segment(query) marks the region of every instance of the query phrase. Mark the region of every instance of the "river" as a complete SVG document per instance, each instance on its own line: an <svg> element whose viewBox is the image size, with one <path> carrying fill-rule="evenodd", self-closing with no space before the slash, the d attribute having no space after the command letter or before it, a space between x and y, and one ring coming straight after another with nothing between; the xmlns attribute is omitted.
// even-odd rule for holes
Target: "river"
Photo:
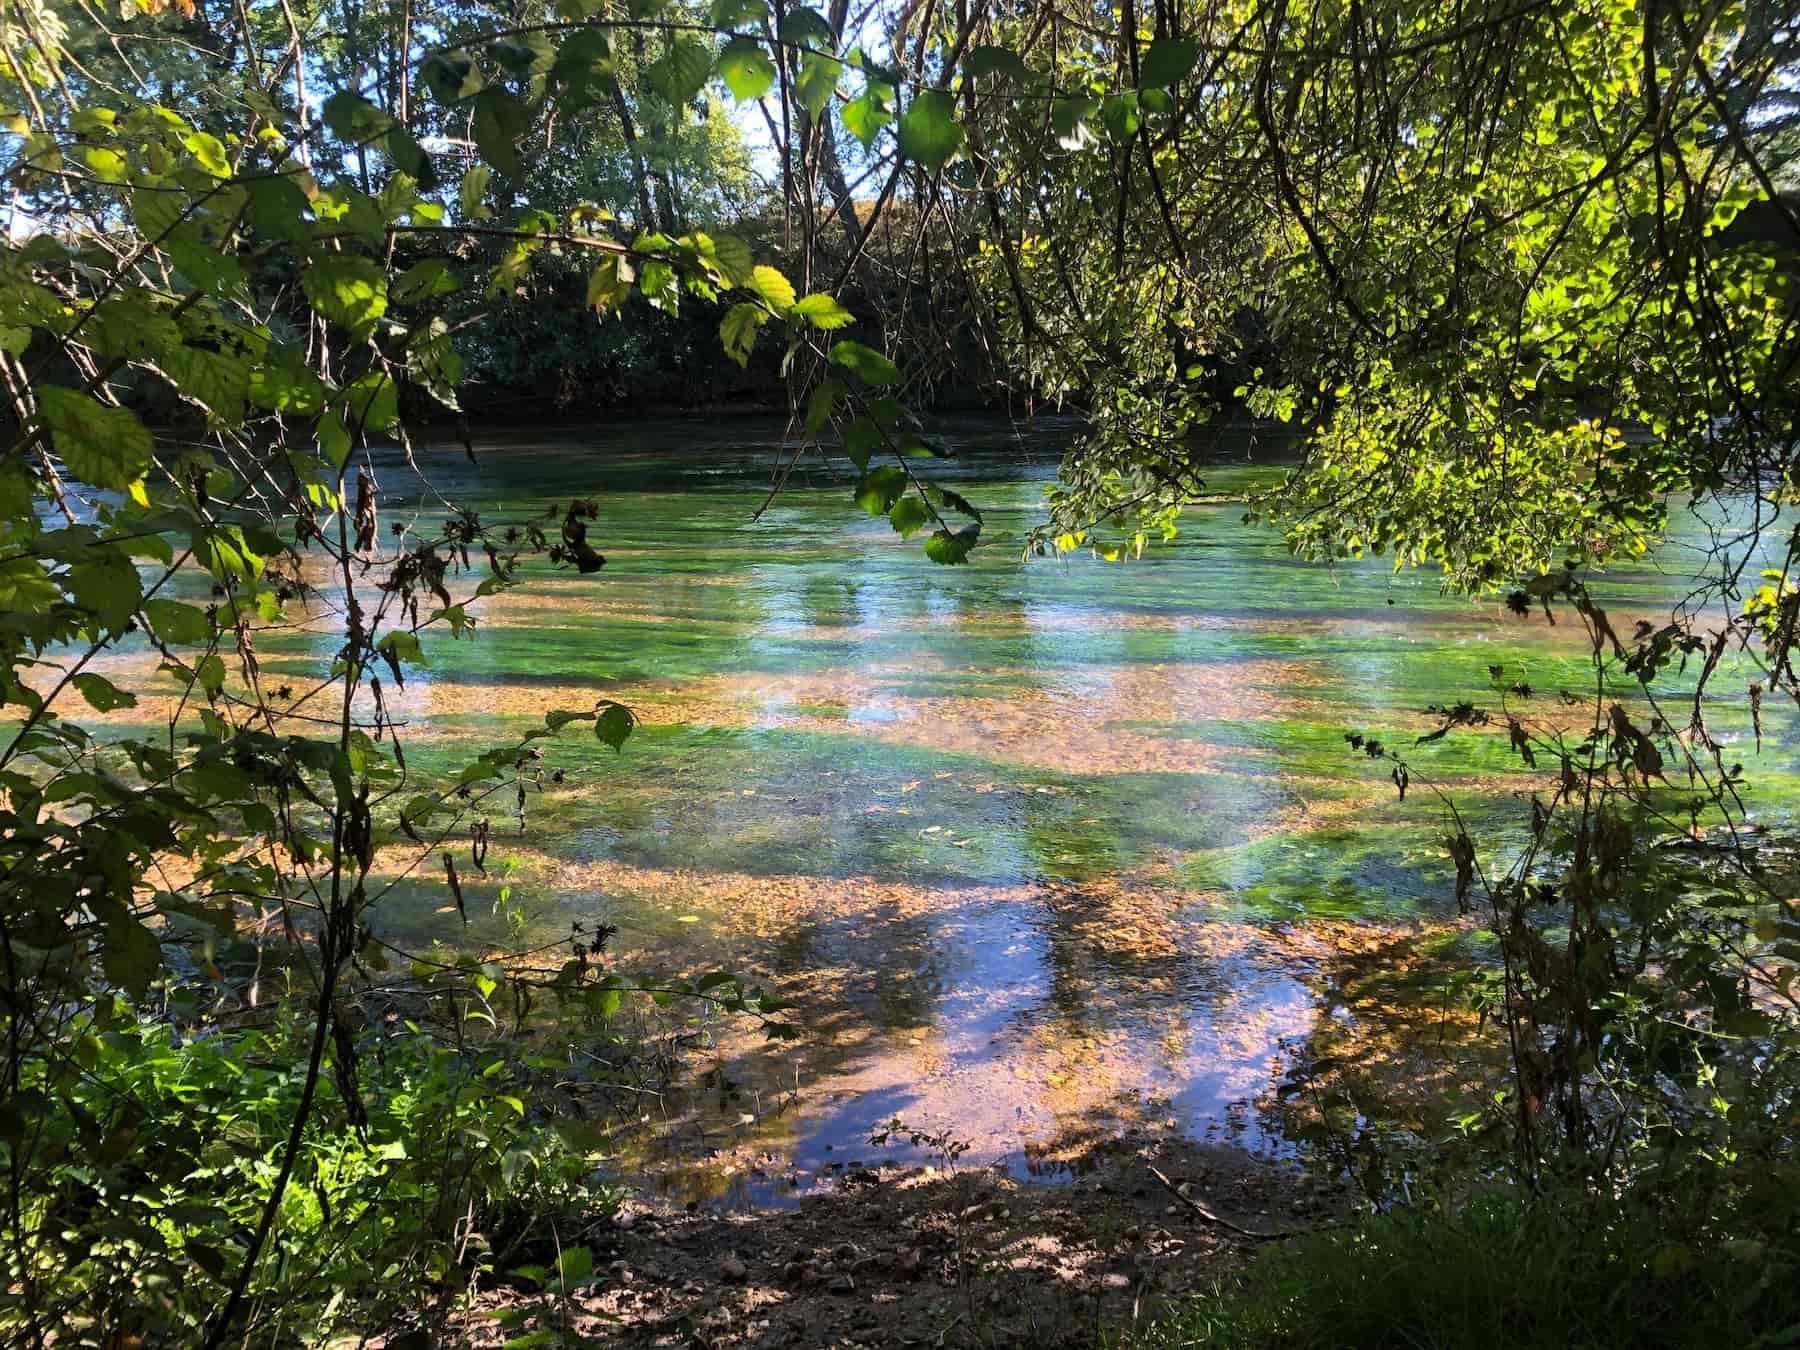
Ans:
<svg viewBox="0 0 1800 1350"><path fill-rule="evenodd" d="M986 515L982 544L966 567L941 567L851 502L847 476L806 460L760 520L752 519L783 450L778 425L685 419L477 438L475 464L456 447L422 453L436 490L492 519L521 519L576 496L598 501L591 537L608 562L592 576L531 562L522 587L482 603L472 638L428 637L428 665L397 699L414 765L445 768L563 709L621 700L642 720L621 754L568 730L545 753L566 776L533 793L523 820L497 819L486 875L470 874L470 936L451 930L441 876L400 884L376 918L401 943L552 941L576 920L616 924L609 957L628 973L743 971L792 995L802 1040L768 1048L729 1026L695 1032L708 1108L664 1136L668 1183L701 1200L783 1204L871 1154L868 1134L891 1118L968 1143L967 1159L1054 1178L1110 1133L1166 1129L1278 1153L1307 1146L1283 1087L1299 1064L1346 1055L1387 1084L1427 1130L1433 1095L1465 1068L1477 1028L1444 984L1485 942L1455 906L1434 785L1455 797L1496 859L1516 838L1531 787L1498 726L1419 745L1436 705L1509 700L1529 715L1556 716L1559 691L1592 685L1580 629L1440 594L1436 574L1379 560L1328 567L1303 563L1233 503L1192 510L1178 541L1125 564L1020 557L1071 424L953 424L944 475ZM1683 516L1660 558L1607 576L1601 589L1620 616L1655 613L1677 595L1701 524ZM1244 436L1223 451L1208 486L1228 494L1270 482L1280 457ZM1797 800L1786 723L1756 765L1768 801ZM377 460L389 521L433 511L397 460ZM1386 764L1353 751L1347 731L1404 748L1415 784L1402 801ZM295 640L265 650L269 672L316 670L323 649ZM1714 730L1747 739L1747 718L1727 707Z"/></svg>

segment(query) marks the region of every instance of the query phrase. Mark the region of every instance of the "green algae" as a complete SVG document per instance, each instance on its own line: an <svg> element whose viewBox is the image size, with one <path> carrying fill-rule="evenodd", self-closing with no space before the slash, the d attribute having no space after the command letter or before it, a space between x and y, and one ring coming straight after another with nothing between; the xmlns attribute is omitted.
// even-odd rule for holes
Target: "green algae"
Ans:
<svg viewBox="0 0 1800 1350"><path fill-rule="evenodd" d="M473 635L423 634L425 661L392 696L413 775L428 782L542 724L545 711L619 699L645 718L619 754L575 728L540 743L521 816L497 800L488 872L463 866L466 927L436 870L395 881L374 921L397 947L493 950L558 943L576 922L619 924L618 955L699 971L728 960L782 979L827 972L811 1029L822 1038L842 1024L937 1038L968 1109L1023 1046L1100 1041L1138 1053L1148 1080L1118 1086L1170 1093L1192 1126L1215 1123L1249 1088L1221 1086L1219 1060L1256 1068L1264 1040L1221 1041L1220 1025L1309 1016L1319 1001L1292 955L1256 959L1214 949L1234 924L1273 934L1334 926L1439 928L1416 968L1359 986L1395 1002L1436 999L1441 969L1485 950L1458 915L1438 787L1458 802L1490 861L1503 866L1529 815L1528 778L1506 735L1506 713L1579 726L1594 672L1581 631L1440 593L1435 577L1375 561L1312 566L1229 504L1192 510L1177 541L1129 564L1020 558L1050 471L1044 457L972 454L946 467L985 516L982 544L965 567L935 568L884 522L857 515L840 467L812 466L757 520L778 441L681 422L482 449L473 467L458 452L424 456L440 487L495 521L523 518L579 495L601 503L593 537L609 562L593 576L529 560L517 589L479 604ZM1766 706L1759 754L1746 697L1720 701L1708 726L1749 769L1753 812L1784 819L1800 799L1800 718ZM324 618L319 632L276 630L257 640L265 679L301 687L324 674L337 648ZM1595 591L1621 614L1653 613L1679 594L1679 582L1646 563L1601 577ZM1271 482L1275 469L1233 464L1211 474L1214 489L1245 493ZM1489 724L1428 740L1444 709L1468 700L1489 712ZM1377 738L1413 770L1404 801L1387 762L1356 751L1347 734ZM815 1141L862 1118L848 1107L812 1118ZM1638 716L1649 712L1644 692L1627 683L1606 691ZM106 735L160 731L153 717L113 720ZM1747 686L1755 671L1728 658L1719 688ZM1674 707L1691 676L1675 672L1658 696ZM898 1063L894 1046L873 1045L856 1064Z"/></svg>

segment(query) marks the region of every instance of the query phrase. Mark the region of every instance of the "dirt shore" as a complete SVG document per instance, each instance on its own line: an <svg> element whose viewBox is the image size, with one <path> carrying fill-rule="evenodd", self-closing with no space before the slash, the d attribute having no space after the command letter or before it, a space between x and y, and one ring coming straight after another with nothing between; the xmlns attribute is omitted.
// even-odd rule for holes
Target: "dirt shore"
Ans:
<svg viewBox="0 0 1800 1350"><path fill-rule="evenodd" d="M1342 1211L1346 1202L1299 1173L1233 1149L1139 1135L1105 1144L1055 1180L1021 1182L991 1168L848 1167L831 1191L785 1209L733 1213L642 1201L559 1241L591 1252L596 1281L564 1302L549 1300L527 1280L490 1289L457 1331L462 1345L493 1348L540 1330L561 1333L567 1343L606 1347L718 1347L933 1346L1032 1347L1089 1345L1147 1315L1164 1299L1210 1287L1260 1244L1238 1229L1263 1233L1314 1227Z"/></svg>

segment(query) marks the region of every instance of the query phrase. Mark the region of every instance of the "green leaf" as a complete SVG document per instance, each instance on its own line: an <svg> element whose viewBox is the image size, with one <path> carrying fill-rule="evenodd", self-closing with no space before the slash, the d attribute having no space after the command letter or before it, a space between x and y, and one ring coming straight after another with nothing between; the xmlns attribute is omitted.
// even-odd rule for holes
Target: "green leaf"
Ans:
<svg viewBox="0 0 1800 1350"><path fill-rule="evenodd" d="M893 528L904 537L909 537L932 520L931 512L926 503L916 496L908 494L895 503L889 513L889 518Z"/></svg>
<svg viewBox="0 0 1800 1350"><path fill-rule="evenodd" d="M485 204L484 200L491 178L491 168L486 164L475 164L464 174L458 188L458 204L462 217L467 220L476 221L491 218L492 212Z"/></svg>
<svg viewBox="0 0 1800 1350"><path fill-rule="evenodd" d="M888 385L900 383L902 376L896 365L885 356L871 348L851 340L840 340L833 345L829 354L830 360L870 385Z"/></svg>
<svg viewBox="0 0 1800 1350"><path fill-rule="evenodd" d="M347 462L353 446L351 435L339 413L332 410L320 418L316 430L319 447L326 459L337 469L342 470Z"/></svg>
<svg viewBox="0 0 1800 1350"><path fill-rule="evenodd" d="M342 89L326 100L321 109L322 120L338 139L351 146L370 145L395 124L391 117L352 89Z"/></svg>
<svg viewBox="0 0 1800 1350"><path fill-rule="evenodd" d="M741 239L730 235L720 235L713 240L711 256L717 262L720 273L734 286L751 286L755 273L755 266L752 252L748 244Z"/></svg>
<svg viewBox="0 0 1800 1350"><path fill-rule="evenodd" d="M829 423L836 400L844 393L844 386L836 379L828 379L821 382L809 396L804 426L808 437L817 437Z"/></svg>
<svg viewBox="0 0 1800 1350"><path fill-rule="evenodd" d="M779 26L777 36L785 43L828 49L835 48L836 37L830 25L818 12L801 7L786 9Z"/></svg>
<svg viewBox="0 0 1800 1350"><path fill-rule="evenodd" d="M395 182L410 178L418 189L430 190L437 185L438 175L433 161L420 143L406 127L396 124L387 135L386 144L389 157L401 171Z"/></svg>
<svg viewBox="0 0 1800 1350"><path fill-rule="evenodd" d="M272 176L251 179L244 185L248 193L248 218L257 232L272 238L299 243L310 237L310 226L306 217L311 204L292 172L283 171Z"/></svg>
<svg viewBox="0 0 1800 1350"><path fill-rule="evenodd" d="M790 316L804 319L814 327L824 330L835 330L853 322L853 315L839 303L834 296L822 293L815 293L807 296L795 303L789 312Z"/></svg>
<svg viewBox="0 0 1800 1350"><path fill-rule="evenodd" d="M54 449L72 475L97 488L122 492L139 480L152 464L154 444L150 433L135 414L126 409L103 406L83 393L59 385L39 385L35 390L41 412L51 434Z"/></svg>
<svg viewBox="0 0 1800 1350"><path fill-rule="evenodd" d="M840 115L846 129L867 149L873 145L881 130L894 120L887 98L878 92L878 87L872 84L865 92L845 104Z"/></svg>
<svg viewBox="0 0 1800 1350"><path fill-rule="evenodd" d="M483 159L513 180L521 177L523 172L515 144L530 126L531 109L501 88L486 88L476 97L473 124L473 134Z"/></svg>
<svg viewBox="0 0 1800 1350"><path fill-rule="evenodd" d="M562 1288L566 1291L593 1281L594 1271L591 1252L585 1247L570 1247L562 1250L558 1258L558 1275Z"/></svg>
<svg viewBox="0 0 1800 1350"><path fill-rule="evenodd" d="M130 621L142 595L140 578L136 567L119 552L94 548L92 557L86 558L72 566L65 580L65 586L79 605L95 614L103 626L114 635L122 633Z"/></svg>
<svg viewBox="0 0 1800 1350"><path fill-rule="evenodd" d="M932 173L939 170L957 153L964 141L964 131L954 118L953 97L947 90L921 90L898 122L900 153L917 161Z"/></svg>
<svg viewBox="0 0 1800 1350"><path fill-rule="evenodd" d="M321 379L305 364L301 354L290 349L271 347L269 359L256 365L250 372L247 397L259 407L296 416L311 416L324 405L326 391Z"/></svg>
<svg viewBox="0 0 1800 1350"><path fill-rule="evenodd" d="M770 307L779 313L786 313L796 302L795 290L784 274L772 266L760 265L753 268L749 288L762 297Z"/></svg>
<svg viewBox="0 0 1800 1350"><path fill-rule="evenodd" d="M637 718L630 708L617 702L605 701L599 705L595 721L595 736L603 743L619 751L636 726Z"/></svg>
<svg viewBox="0 0 1800 1350"><path fill-rule="evenodd" d="M210 639L213 626L204 611L190 604L166 599L154 598L144 602L143 609L157 636L166 644L173 645L202 643Z"/></svg>
<svg viewBox="0 0 1800 1350"><path fill-rule="evenodd" d="M106 925L106 942L101 966L108 979L133 994L142 994L162 965L161 948L155 934L122 907Z"/></svg>
<svg viewBox="0 0 1800 1350"><path fill-rule="evenodd" d="M449 105L471 97L483 88L484 78L479 67L464 51L447 50L431 52L419 66L420 82L439 104Z"/></svg>
<svg viewBox="0 0 1800 1350"><path fill-rule="evenodd" d="M557 52L547 32L531 31L512 35L489 44L488 48L507 72L515 76L526 77L542 75L554 68Z"/></svg>
<svg viewBox="0 0 1800 1350"><path fill-rule="evenodd" d="M610 87L609 82L616 80L616 66L612 55L610 39L604 29L584 28L570 34L557 54L554 74L565 84L564 111L574 112Z"/></svg>
<svg viewBox="0 0 1800 1350"><path fill-rule="evenodd" d="M730 29L749 24L759 24L769 16L769 9L763 0L712 0L709 13L712 24L717 28Z"/></svg>
<svg viewBox="0 0 1800 1350"><path fill-rule="evenodd" d="M906 491L908 480L904 470L894 465L884 465L866 472L855 488L855 501L871 516L886 515Z"/></svg>
<svg viewBox="0 0 1800 1350"><path fill-rule="evenodd" d="M189 203L185 194L178 190L139 187L132 193L132 214L140 232L151 242L160 241L181 221Z"/></svg>
<svg viewBox="0 0 1800 1350"><path fill-rule="evenodd" d="M346 421L353 430L387 432L398 422L398 405L396 384L391 377L381 371L369 371L359 378L345 390Z"/></svg>
<svg viewBox="0 0 1800 1350"><path fill-rule="evenodd" d="M636 272L629 260L621 255L613 254L603 259L590 276L586 295L587 305L603 312L615 311L620 308L632 292Z"/></svg>
<svg viewBox="0 0 1800 1350"><path fill-rule="evenodd" d="M1016 52L1004 47L987 45L974 47L964 57L962 67L965 77L973 79L989 74L994 74L1023 83L1027 81L1030 73L1024 62Z"/></svg>
<svg viewBox="0 0 1800 1350"><path fill-rule="evenodd" d="M107 355L140 360L158 360L182 342L180 327L164 314L157 312L146 299L134 293L127 293L104 301L91 312L85 327L95 347Z"/></svg>
<svg viewBox="0 0 1800 1350"><path fill-rule="evenodd" d="M751 38L739 36L727 42L718 59L718 69L720 76L738 102L753 100L767 93L777 77L775 65L761 43Z"/></svg>
<svg viewBox="0 0 1800 1350"><path fill-rule="evenodd" d="M101 676L84 672L72 677L71 682L89 704L96 710L103 713L136 706L137 700L133 694L119 688Z"/></svg>
<svg viewBox="0 0 1800 1350"><path fill-rule="evenodd" d="M720 325L720 334L725 353L741 367L746 366L758 330L769 316L760 306L746 302L731 306Z"/></svg>
<svg viewBox="0 0 1800 1350"><path fill-rule="evenodd" d="M1103 104L1102 120L1110 137L1117 142L1127 141L1137 133L1142 121L1138 96L1134 91L1108 97Z"/></svg>
<svg viewBox="0 0 1800 1350"><path fill-rule="evenodd" d="M206 132L195 131L182 136L182 142L199 165L215 178L226 179L231 176L231 167L223 145L217 138Z"/></svg>
<svg viewBox="0 0 1800 1350"><path fill-rule="evenodd" d="M704 87L713 67L712 54L706 45L692 38L681 38L672 42L667 52L650 66L647 73L652 86L672 103L685 104L695 99Z"/></svg>
<svg viewBox="0 0 1800 1350"><path fill-rule="evenodd" d="M302 289L313 308L328 320L346 328L357 341L368 337L387 308L386 282L381 270L372 260L349 254L325 253L315 258L302 276Z"/></svg>
<svg viewBox="0 0 1800 1350"><path fill-rule="evenodd" d="M814 118L829 104L835 92L841 63L833 57L809 53L801 59L794 84L795 91L799 101Z"/></svg>
<svg viewBox="0 0 1800 1350"><path fill-rule="evenodd" d="M1139 87L1147 89L1165 88L1176 83L1187 75L1195 66L1199 52L1198 43L1192 39L1160 38L1153 41L1141 60L1139 68Z"/></svg>
<svg viewBox="0 0 1800 1350"><path fill-rule="evenodd" d="M397 304L411 304L453 293L460 288L457 276L445 260L433 258L422 261L409 268L390 285L390 300Z"/></svg>
<svg viewBox="0 0 1800 1350"><path fill-rule="evenodd" d="M105 182L121 185L127 181L128 171L127 160L117 151L106 147L86 146L83 150L83 157L90 173Z"/></svg>
<svg viewBox="0 0 1800 1350"><path fill-rule="evenodd" d="M869 417L858 417L845 432L843 451L859 470L865 469L871 456L885 448L886 441L880 428Z"/></svg>
<svg viewBox="0 0 1800 1350"><path fill-rule="evenodd" d="M925 489L931 502L941 510L951 510L971 518L979 524L982 520L981 513L972 503L958 493L933 483Z"/></svg>
<svg viewBox="0 0 1800 1350"><path fill-rule="evenodd" d="M978 537L980 527L976 524L954 532L943 529L934 532L926 541L925 550L927 557L933 562L945 565L964 564Z"/></svg>
<svg viewBox="0 0 1800 1350"><path fill-rule="evenodd" d="M242 421L244 404L249 395L250 369L246 362L235 357L193 346L180 345L163 355L162 366L181 392L206 407L225 425L233 426Z"/></svg>
<svg viewBox="0 0 1800 1350"><path fill-rule="evenodd" d="M1090 98L1054 100L1051 107L1051 126L1060 147L1067 150L1079 150L1096 142L1088 121L1100 110L1098 101Z"/></svg>

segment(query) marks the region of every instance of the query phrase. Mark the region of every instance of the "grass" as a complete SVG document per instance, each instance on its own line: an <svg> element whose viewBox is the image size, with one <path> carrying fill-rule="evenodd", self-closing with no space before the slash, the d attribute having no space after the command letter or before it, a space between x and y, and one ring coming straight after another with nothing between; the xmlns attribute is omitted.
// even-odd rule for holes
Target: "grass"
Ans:
<svg viewBox="0 0 1800 1350"><path fill-rule="evenodd" d="M1350 1228L1300 1238L1260 1254L1236 1280L1203 1297L1176 1305L1127 1342L1132 1350L1568 1350L1650 1347L1684 1350L1800 1344L1800 1284L1791 1229L1780 1240L1721 1242L1683 1239L1634 1207L1567 1194L1530 1201L1511 1194L1489 1194L1451 1212L1420 1207L1364 1221Z"/></svg>

